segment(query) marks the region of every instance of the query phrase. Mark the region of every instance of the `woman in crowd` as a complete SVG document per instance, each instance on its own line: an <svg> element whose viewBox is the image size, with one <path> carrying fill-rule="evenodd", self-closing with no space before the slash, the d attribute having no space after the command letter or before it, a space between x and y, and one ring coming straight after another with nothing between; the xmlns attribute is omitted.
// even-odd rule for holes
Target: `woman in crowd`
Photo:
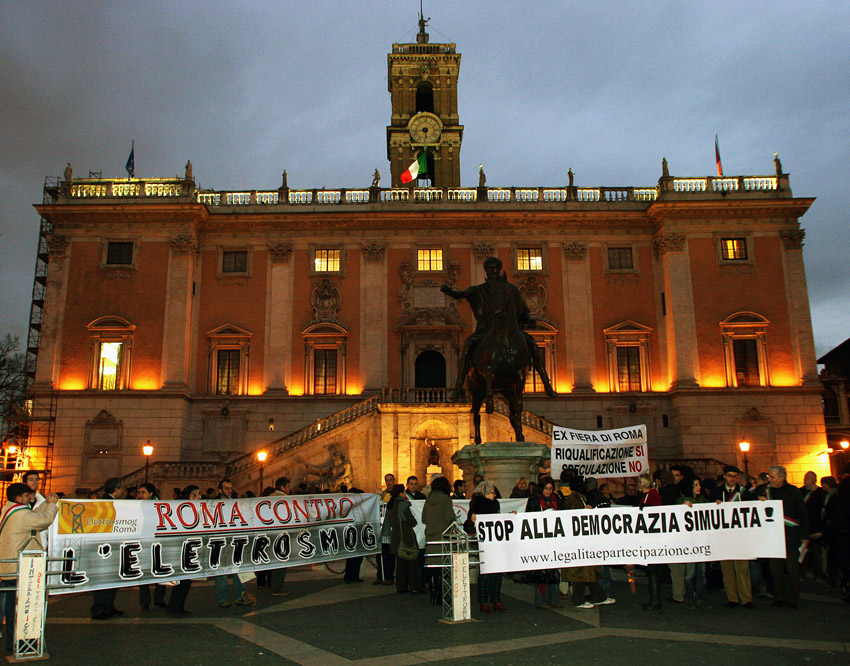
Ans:
<svg viewBox="0 0 850 666"><path fill-rule="evenodd" d="M649 602L643 605L643 610L656 610L661 608L660 578L666 565L654 564L646 565L647 576L649 584ZM641 511L647 507L662 506L662 499L660 493L655 489L652 475L646 473L638 476L638 487L641 494L639 507Z"/></svg>
<svg viewBox="0 0 850 666"><path fill-rule="evenodd" d="M395 578L397 593L422 593L418 557L418 545L416 536L413 529L417 522L410 511L411 505L404 494L405 486L397 483L391 490L390 497L387 507L386 519L390 522L391 530L391 553L396 556L396 573Z"/></svg>
<svg viewBox="0 0 850 666"><path fill-rule="evenodd" d="M502 573L493 573L491 574L479 574L477 592L480 612L489 613L495 611L510 612L501 602ZM488 514L500 514L500 505L497 499L494 484L483 480L474 490L469 506L467 526L474 526L478 516ZM492 611L489 607L492 602Z"/></svg>
<svg viewBox="0 0 850 666"><path fill-rule="evenodd" d="M431 490L423 506L422 516L425 526L426 542L442 541L442 535L446 528L455 523L455 518L451 496L452 488L447 478L441 476L431 481ZM438 605L442 603L442 569L435 566L440 564L438 555L442 552L441 546L436 544L426 544L426 565L429 583L431 604Z"/></svg>
<svg viewBox="0 0 850 666"><path fill-rule="evenodd" d="M687 607L699 607L704 602L706 585L705 562L686 562L684 566L684 599ZM709 500L702 491L701 481L695 477L687 479L687 485L680 485L684 501L689 507L698 504L708 503Z"/></svg>
<svg viewBox="0 0 850 666"><path fill-rule="evenodd" d="M558 569L545 569L527 572L526 580L534 586L534 608L563 607L559 600L559 588L560 574ZM530 497L526 506L526 512L536 512L550 510L556 510L560 508L558 498L554 493L555 485L551 477L543 477L537 482L539 491Z"/></svg>

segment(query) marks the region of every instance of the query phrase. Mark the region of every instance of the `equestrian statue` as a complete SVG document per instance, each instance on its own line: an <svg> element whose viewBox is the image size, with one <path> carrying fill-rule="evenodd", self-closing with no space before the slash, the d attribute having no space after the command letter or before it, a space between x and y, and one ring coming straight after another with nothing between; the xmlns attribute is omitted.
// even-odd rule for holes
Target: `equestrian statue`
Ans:
<svg viewBox="0 0 850 666"><path fill-rule="evenodd" d="M476 320L476 329L464 342L457 380L450 400L461 401L463 385L466 381L472 397L472 411L475 429L475 444L481 444L479 410L483 402L487 414L494 412L494 394L500 394L506 399L509 409L509 418L518 442L525 441L522 428L523 393L528 369L531 365L542 380L546 394L551 397L557 397L546 371L543 359L534 340L523 328L533 327L536 323L517 287L509 282L505 273L501 272L502 263L497 257L489 257L483 262L486 278L482 284L472 286L459 292L444 284L440 289L443 293L455 299L465 299L469 302Z"/></svg>

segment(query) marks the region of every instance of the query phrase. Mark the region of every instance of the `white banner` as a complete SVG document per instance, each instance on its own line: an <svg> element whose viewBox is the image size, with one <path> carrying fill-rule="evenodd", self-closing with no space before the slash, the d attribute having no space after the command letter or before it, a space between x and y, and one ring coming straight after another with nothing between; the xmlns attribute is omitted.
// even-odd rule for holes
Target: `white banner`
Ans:
<svg viewBox="0 0 850 666"><path fill-rule="evenodd" d="M50 567L63 573L51 581L65 588L51 590L51 594L164 582L168 581L282 568L372 554L380 549L379 497L373 494L322 494L310 496L275 496L256 498L158 501L120 500L61 500L57 517L51 526L49 541L51 555L76 560L61 567L55 562Z"/></svg>
<svg viewBox="0 0 850 666"><path fill-rule="evenodd" d="M658 564L680 562L754 559L758 557L785 558L785 548L782 503L778 501L728 503L635 508L625 507L479 516L476 523L480 550L481 574L590 565Z"/></svg>
<svg viewBox="0 0 850 666"><path fill-rule="evenodd" d="M411 512L417 521L417 525L413 528L420 548L424 548L426 543L425 530L425 526L422 517L422 511L426 500L413 500L411 503ZM512 499L508 498L499 500L501 513L507 513L524 511L528 502L527 498ZM455 515L455 520L458 525L462 526L467 517L469 508L469 500L462 500L452 499L452 502Z"/></svg>
<svg viewBox="0 0 850 666"><path fill-rule="evenodd" d="M553 426L551 453L551 474L556 481L565 469L574 469L579 476L598 478L636 476L649 470L645 424L610 430L585 431Z"/></svg>

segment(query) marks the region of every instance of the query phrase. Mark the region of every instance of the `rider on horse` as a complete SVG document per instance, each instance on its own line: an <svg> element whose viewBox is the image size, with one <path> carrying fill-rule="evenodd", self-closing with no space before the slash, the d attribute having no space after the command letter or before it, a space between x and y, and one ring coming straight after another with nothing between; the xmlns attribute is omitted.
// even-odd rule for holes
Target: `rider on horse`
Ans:
<svg viewBox="0 0 850 666"><path fill-rule="evenodd" d="M465 340L461 358L461 363L455 387L450 399L454 401L460 400L461 392L472 363L473 354L477 345L494 324L494 308L505 301L500 290L508 290L507 298L513 300L519 326L523 328L531 328L537 323L531 316L527 306L517 287L509 282L501 271L502 263L497 257L489 257L484 262L486 277L485 282L479 285L474 285L463 291L457 291L444 284L441 288L442 292L456 299L465 299L469 301L477 324L475 331ZM541 378L547 395L551 397L557 397L546 371L543 359L533 338L526 332L522 331L532 362L532 366Z"/></svg>

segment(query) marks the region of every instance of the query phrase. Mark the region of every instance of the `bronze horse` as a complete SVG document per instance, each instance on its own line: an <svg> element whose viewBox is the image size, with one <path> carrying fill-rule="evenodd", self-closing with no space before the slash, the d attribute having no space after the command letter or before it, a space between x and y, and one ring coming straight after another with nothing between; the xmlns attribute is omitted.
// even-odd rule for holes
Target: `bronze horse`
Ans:
<svg viewBox="0 0 850 666"><path fill-rule="evenodd" d="M525 442L522 428L523 394L528 369L531 363L531 356L518 320L518 292L514 294L515 289L504 277L494 282L489 294L488 305L490 321L489 329L474 349L467 382L472 398L471 412L473 416L476 444L481 444L480 423L480 407L484 402L486 413L491 414L494 410L494 395L498 393L506 399L509 409L509 417L517 442Z"/></svg>

